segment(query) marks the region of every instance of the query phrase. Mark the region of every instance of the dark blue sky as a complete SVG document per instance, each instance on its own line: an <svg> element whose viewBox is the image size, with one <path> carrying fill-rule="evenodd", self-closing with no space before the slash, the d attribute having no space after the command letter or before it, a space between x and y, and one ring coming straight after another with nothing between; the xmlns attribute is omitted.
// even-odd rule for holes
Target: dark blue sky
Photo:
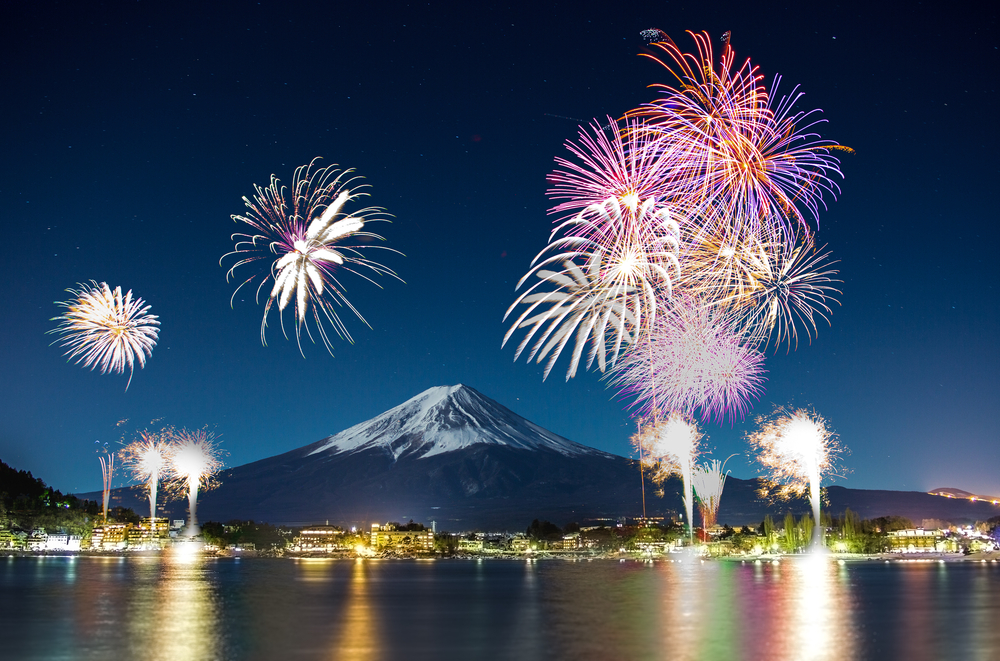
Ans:
<svg viewBox="0 0 1000 661"><path fill-rule="evenodd" d="M563 383L560 368L543 384L539 366L513 362L513 346L500 350L503 313L514 298L514 285L549 236L545 177L577 124L551 115L583 118L618 116L655 95L646 85L666 81L666 71L638 56L644 28L659 27L687 48L685 29L732 32L735 51L806 92L805 105L824 109L824 135L858 151L843 158L843 194L822 217L819 237L840 261L843 303L813 343L769 358L767 392L752 413L769 413L774 405L812 405L829 420L850 451L847 487L923 490L944 485L999 495L998 446L997 160L997 15L959 3L779 5L703 3L532 3L529 8L472 8L473 3L390 3L367 9L335 3L102 3L44 2L7 7L0 35L1 71L0 206L3 222L0 307L0 458L68 492L101 488L94 440L119 441L122 418L135 430L155 419L178 426L215 428L234 466L302 446L374 416L431 386L466 383L558 435L626 456L634 423L596 372ZM262 306L233 294L218 259L229 250L243 196L274 173L284 180L315 156L356 169L373 186L371 202L393 213L396 222L377 228L405 257L385 257L407 283L383 279L384 290L351 280L347 295L374 328L344 317L357 343L338 342L332 358L318 345L305 345L305 359L272 320L267 348L258 339ZM68 287L93 279L135 290L162 320L161 341L126 393L127 376L103 375L67 363L47 332ZM706 428L715 457L743 453L729 464L739 478L757 475L745 457L747 422Z"/></svg>

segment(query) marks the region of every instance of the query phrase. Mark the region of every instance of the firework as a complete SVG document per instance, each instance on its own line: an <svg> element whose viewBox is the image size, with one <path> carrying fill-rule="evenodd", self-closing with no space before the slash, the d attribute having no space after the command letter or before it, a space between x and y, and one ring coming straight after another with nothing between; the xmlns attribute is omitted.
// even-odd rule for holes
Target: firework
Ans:
<svg viewBox="0 0 1000 661"><path fill-rule="evenodd" d="M708 34L689 33L695 39L697 54L684 53L667 37L653 44L663 55L647 55L667 68L677 80L676 85L657 85L665 96L628 114L645 119L645 126L659 136L657 149L670 175L662 189L669 203L682 205L702 221L701 233L721 236L726 242L748 237L771 237L777 230L788 236L797 231L809 232L808 218L818 223L819 207L825 206L824 195L836 196L841 191L831 176L840 175L839 160L830 153L841 146L810 131L819 123L818 110L793 112L803 95L797 89L775 101L780 78L776 76L769 92L764 86L758 69L748 61L734 68L735 52L726 42L717 63Z"/></svg>
<svg viewBox="0 0 1000 661"><path fill-rule="evenodd" d="M717 516L721 498L728 472L724 472L725 463L718 460L712 460L694 468L692 479L694 492L698 501L700 511L703 521L703 526L707 529L717 524Z"/></svg>
<svg viewBox="0 0 1000 661"><path fill-rule="evenodd" d="M114 472L114 453L112 453L107 443L101 443L101 441L96 441L98 457L101 465L103 486L102 493L102 508L104 521L107 521L107 515Z"/></svg>
<svg viewBox="0 0 1000 661"><path fill-rule="evenodd" d="M620 387L623 393L632 395L640 412L649 416L658 408L694 414L699 411L702 420L735 421L737 414L742 420L749 408L751 399L756 399L762 394L764 381L763 354L744 343L744 339L736 330L733 319L720 309L707 307L699 298L677 296L671 307L661 312L652 331L635 345L613 374L612 383Z"/></svg>
<svg viewBox="0 0 1000 661"><path fill-rule="evenodd" d="M311 313L315 327L324 345L332 356L332 345L326 330L326 323L342 338L353 341L335 307L347 308L367 325L361 314L346 297L344 288L337 275L350 272L380 287L368 274L398 277L392 270L365 257L366 251L378 249L392 250L382 246L366 245L373 241L382 241L383 237L363 230L366 222L389 220L381 208L369 207L348 215L342 211L346 203L368 195L351 170L339 171L335 165L317 168L315 160L294 170L290 202L286 197L286 189L274 175L266 188L255 185L254 200L243 198L249 210L245 215L232 215L233 220L251 226L253 233L234 233L235 249L223 257L235 256L237 260L227 273L228 280L239 266L256 263L268 265L257 288L258 299L269 280L273 282L265 307L261 328L262 343L266 344L267 318L272 305L277 304L282 330L286 337L282 312L291 305L294 311L296 339L301 352L301 329L313 340L307 320ZM239 285L233 295L257 277L259 273L250 276Z"/></svg>
<svg viewBox="0 0 1000 661"><path fill-rule="evenodd" d="M810 341L817 331L816 316L829 322L830 303L836 302L835 295L841 293L833 285L837 271L830 268L829 254L815 248L810 238L790 242L780 241L765 243L755 240L730 247L707 241L689 250L685 257L686 277L677 287L695 292L710 306L729 309L748 345L764 348L773 341L776 349L784 342L797 347L800 325Z"/></svg>
<svg viewBox="0 0 1000 661"><path fill-rule="evenodd" d="M807 493L812 506L814 519L814 546L821 539L820 502L820 485L824 476L836 475L837 462L842 451L835 436L822 417L802 410L791 412L779 410L771 421L761 420L761 427L759 431L749 436L749 442L756 452L757 459L765 470L768 479L777 486L774 493L780 497L801 496Z"/></svg>
<svg viewBox="0 0 1000 661"><path fill-rule="evenodd" d="M524 292L507 311L505 318L521 303L528 305L504 337L504 345L518 328L531 327L515 354L515 361L529 343L538 336L528 358L540 362L551 353L543 375L543 380L575 333L576 338L566 380L575 376L585 345L590 341L591 347L586 364L588 370L596 357L600 371L606 370L610 348L610 363L614 365L623 346L628 345L654 320L658 292L670 294L672 277L679 275L679 265L673 252L677 247L677 226L666 211L650 199L637 208L622 207L613 196L601 204L592 205L563 225L585 230L600 224L601 229L592 233L600 235L603 243L577 234L555 240L536 258L533 267L518 284L518 288L533 274L540 281ZM535 291L543 284L556 287L550 291ZM560 271L548 270L554 264L563 267ZM557 251L555 256L543 257L550 250ZM576 260L585 262L581 269Z"/></svg>
<svg viewBox="0 0 1000 661"><path fill-rule="evenodd" d="M169 475L176 490L186 492L189 503L189 522L187 530L188 536L195 536L199 530L196 511L197 499L199 490L211 488L216 485L214 477L223 466L217 440L214 435L203 431L172 430L169 434L171 448L170 450Z"/></svg>
<svg viewBox="0 0 1000 661"><path fill-rule="evenodd" d="M644 425L640 424L639 430L632 438L633 444L640 453L642 463L655 469L653 479L659 483L672 475L680 475L683 483L683 499L689 530L689 534L693 534L693 489L692 484L693 470L700 452L700 442L702 435L693 421L679 413L674 412L665 417L653 420Z"/></svg>
<svg viewBox="0 0 1000 661"><path fill-rule="evenodd" d="M148 314L150 308L141 297L133 297L131 289L124 296L120 286L112 290L107 283L92 281L90 285L81 282L76 289L66 289L74 296L70 301L56 303L66 308L65 313L52 319L60 322L59 326L48 332L63 335L57 342L68 349L65 355L91 369L100 366L102 374L110 372L123 373L127 366L131 374L126 389L130 384L136 363L142 368L156 344L159 322L157 316Z"/></svg>
<svg viewBox="0 0 1000 661"><path fill-rule="evenodd" d="M582 127L579 132L579 143L567 141L565 145L572 155L573 159L555 158L558 168L547 178L551 186L547 195L554 200L563 200L550 209L549 213L562 215L558 222L562 222L593 205L602 203L613 197L623 206L636 208L640 201L655 198L667 173L663 169L666 163L658 154L655 148L656 136L636 120L630 120L623 129L609 116L604 127L595 120L590 126L593 135Z"/></svg>
<svg viewBox="0 0 1000 661"><path fill-rule="evenodd" d="M132 474L133 478L145 484L149 499L150 509L150 518L155 520L158 485L161 479L166 476L170 463L172 448L167 439L167 432L153 433L146 431L140 431L138 439L126 446L121 452L124 466Z"/></svg>

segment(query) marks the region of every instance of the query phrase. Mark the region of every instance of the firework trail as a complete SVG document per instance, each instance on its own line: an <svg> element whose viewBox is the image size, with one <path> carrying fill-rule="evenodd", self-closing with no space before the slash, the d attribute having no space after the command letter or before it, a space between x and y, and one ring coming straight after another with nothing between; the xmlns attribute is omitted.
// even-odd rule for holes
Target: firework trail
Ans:
<svg viewBox="0 0 1000 661"><path fill-rule="evenodd" d="M257 288L257 298L270 279L274 281L266 302L261 328L262 343L266 344L265 334L268 314L273 304L277 304L282 330L286 337L282 313L291 304L294 310L296 339L301 353L301 334L303 327L310 339L314 341L307 320L310 313L323 344L332 355L332 344L326 332L326 323L342 338L353 341L335 308L346 307L367 325L361 314L346 297L345 289L338 278L340 272L352 273L378 286L366 273L398 277L392 270L364 256L367 251L378 249L397 251L381 246L366 245L373 240L382 241L383 237L363 230L366 222L389 220L381 208L369 207L348 215L342 211L346 203L367 195L350 170L340 171L335 166L317 167L316 159L294 171L290 202L286 197L286 189L274 175L266 189L256 185L253 200L243 198L249 211L244 215L232 215L233 220L251 226L253 233L234 233L235 248L219 261L233 255L237 260L227 273L228 280L239 266L257 263L268 266L264 273L251 275L239 285L233 295L259 275L261 280Z"/></svg>
<svg viewBox="0 0 1000 661"><path fill-rule="evenodd" d="M611 382L625 394L632 394L639 411L645 415L656 415L656 409L694 414L700 412L701 420L734 421L737 414L742 419L749 409L751 400L761 397L764 381L763 354L744 343L731 318L718 309L706 306L699 298L677 296L671 307L661 312L653 330L638 343L611 375Z"/></svg>
<svg viewBox="0 0 1000 661"><path fill-rule="evenodd" d="M106 442L96 441L97 446L97 450L99 461L101 465L103 486L102 493L102 505L103 517L106 523L113 476L114 474L114 454L110 449Z"/></svg>
<svg viewBox="0 0 1000 661"><path fill-rule="evenodd" d="M814 520L813 545L822 545L822 531L820 517L820 487L823 476L836 476L837 464L842 450L835 436L822 417L799 409L791 413L779 409L771 421L760 420L761 426L759 431L749 436L749 442L756 452L757 461L762 465L769 480L778 485L774 493L783 498L802 495L807 493L812 507Z"/></svg>
<svg viewBox="0 0 1000 661"><path fill-rule="evenodd" d="M694 468L692 479L694 492L698 502L703 521L703 526L707 529L717 524L717 516L721 498L728 472L724 472L725 461L712 460Z"/></svg>
<svg viewBox="0 0 1000 661"><path fill-rule="evenodd" d="M160 480L166 476L170 465L173 448L168 440L169 432L154 433L146 431L140 431L138 439L134 441L121 450L120 454L126 469L132 474L133 478L145 484L149 499L151 520L155 520L156 514L157 491Z"/></svg>
<svg viewBox="0 0 1000 661"><path fill-rule="evenodd" d="M640 423L640 429L632 438L632 442L643 458L642 462L646 465L655 468L653 479L659 483L672 475L680 475L683 483L683 498L689 531L689 536L693 535L693 470L700 453L700 442L702 435L693 421L678 413L674 412L665 417L647 422L644 426Z"/></svg>
<svg viewBox="0 0 1000 661"><path fill-rule="evenodd" d="M169 435L170 451L168 475L172 481L172 488L178 491L186 492L189 503L189 522L186 535L191 536L197 535L199 530L196 509L198 493L201 488L208 489L217 485L214 477L223 466L221 459L222 452L214 435L204 431L170 430Z"/></svg>
<svg viewBox="0 0 1000 661"><path fill-rule="evenodd" d="M555 229L517 288L534 276L538 279L508 308L505 321L520 304L524 306L505 335L504 346L518 329L527 329L514 358L527 351L528 360L546 361L544 379L565 348L571 356L566 379L573 377L581 364L611 370L610 382L635 398L640 413L656 419L663 410L720 421L746 417L752 401L763 394L763 352L770 344L796 346L801 332L811 341L820 318L827 321L839 291L828 253L814 247L820 211L841 193L835 179L842 176L837 150L852 151L815 133L824 121L819 110L796 111L803 97L798 87L779 94L780 76L768 88L759 69L748 60L738 66L726 32L718 58L707 33L692 33L694 53L684 53L659 29L642 32L652 51L646 54L669 71L675 81L659 86L661 97L626 113L622 120L595 121L582 129L548 179Z"/></svg>
<svg viewBox="0 0 1000 661"><path fill-rule="evenodd" d="M130 384L136 363L142 368L157 343L159 322L157 316L147 314L150 308L141 297L134 298L131 289L124 296L120 286L112 290L107 283L92 281L90 285L81 282L76 289L66 289L74 298L56 304L67 308L65 313L52 319L61 323L49 332L63 335L56 343L68 348L65 355L91 369L100 366L102 374L110 372L123 373L128 366L130 375L126 390Z"/></svg>

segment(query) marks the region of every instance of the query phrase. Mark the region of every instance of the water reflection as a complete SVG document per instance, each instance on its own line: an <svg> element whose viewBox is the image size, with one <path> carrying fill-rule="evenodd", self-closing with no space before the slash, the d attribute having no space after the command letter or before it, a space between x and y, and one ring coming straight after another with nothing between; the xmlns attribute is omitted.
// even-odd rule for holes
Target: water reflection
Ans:
<svg viewBox="0 0 1000 661"><path fill-rule="evenodd" d="M359 558L353 563L346 589L346 602L343 608L340 631L330 658L347 661L364 661L381 658L377 608L372 600L371 573L368 562Z"/></svg>
<svg viewBox="0 0 1000 661"><path fill-rule="evenodd" d="M845 585L847 581L846 570L829 556L820 554L811 554L785 562L790 575L790 593L787 602L787 630L792 634L784 638L788 644L781 652L782 657L811 660L855 658L855 634L852 619L852 607Z"/></svg>
<svg viewBox="0 0 1000 661"><path fill-rule="evenodd" d="M223 640L214 588L210 579L212 560L207 560L199 553L186 552L188 544L179 552L167 552L158 557L138 558L131 561L139 565L135 574L128 620L133 658L160 659L175 661L191 661L222 657Z"/></svg>

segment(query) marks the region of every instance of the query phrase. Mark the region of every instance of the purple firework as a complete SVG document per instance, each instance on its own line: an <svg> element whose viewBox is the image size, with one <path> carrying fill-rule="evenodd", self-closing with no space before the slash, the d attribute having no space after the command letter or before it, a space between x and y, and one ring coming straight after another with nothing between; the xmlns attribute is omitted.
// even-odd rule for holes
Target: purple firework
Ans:
<svg viewBox="0 0 1000 661"><path fill-rule="evenodd" d="M670 307L659 312L653 330L635 344L627 357L615 371L613 381L624 393L633 395L641 413L646 415L659 411L677 411L693 415L697 413L704 421L744 418L750 407L751 400L759 398L763 391L764 374L762 353L744 343L733 319L722 310L706 306L699 299L689 296L677 296Z"/></svg>

